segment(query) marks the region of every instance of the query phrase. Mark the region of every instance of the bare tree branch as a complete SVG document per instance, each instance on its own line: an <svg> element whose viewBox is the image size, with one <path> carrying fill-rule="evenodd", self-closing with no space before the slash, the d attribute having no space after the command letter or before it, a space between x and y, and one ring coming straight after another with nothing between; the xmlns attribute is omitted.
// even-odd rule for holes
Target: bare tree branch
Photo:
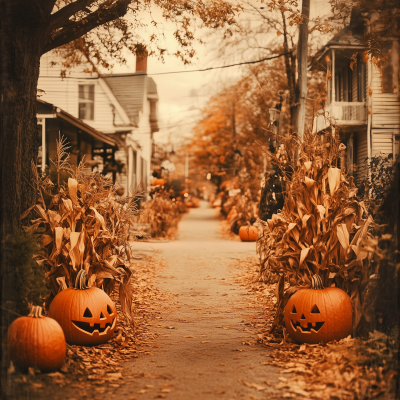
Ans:
<svg viewBox="0 0 400 400"><path fill-rule="evenodd" d="M95 28L109 22L119 18L125 15L132 0L117 0L111 7L107 5L103 5L97 10L79 21L75 22L67 21L67 29L63 28L57 33L45 47L43 51L43 54L53 49L61 46L81 37ZM83 4L84 0L82 0Z"/></svg>
<svg viewBox="0 0 400 400"><path fill-rule="evenodd" d="M68 22L70 17L77 13L77 12L85 9L85 7L88 7L97 0L78 0L69 4L62 8L57 12L51 15L49 28L49 32L51 32L62 27Z"/></svg>

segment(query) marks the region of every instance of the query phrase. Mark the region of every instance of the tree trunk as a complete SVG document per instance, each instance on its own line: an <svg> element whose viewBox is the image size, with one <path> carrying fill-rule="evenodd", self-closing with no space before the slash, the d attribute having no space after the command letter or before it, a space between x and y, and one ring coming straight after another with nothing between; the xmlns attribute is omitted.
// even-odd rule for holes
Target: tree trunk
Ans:
<svg viewBox="0 0 400 400"><path fill-rule="evenodd" d="M306 101L307 93L307 67L308 45L308 26L310 11L310 0L303 0L302 5L302 12L303 20L299 28L299 37L297 49L297 59L298 81L296 86L295 97L297 107L295 121L296 121L295 128L301 141L304 133Z"/></svg>
<svg viewBox="0 0 400 400"><path fill-rule="evenodd" d="M9 324L16 316L5 309L15 312L15 274L12 261L4 248L4 236L20 230L20 214L34 202L35 193L31 185L31 161L36 160L38 148L38 133L36 115L36 97L40 57L44 43L46 23L43 19L43 8L52 6L48 0L42 2L15 0L0 0L0 99L1 103L0 116L0 177L2 186L0 192L0 202L1 206L0 219L0 230L1 256L0 260L1 282L0 286L2 305L0 312L2 330L0 339L4 346L3 336ZM4 369L5 357L1 357Z"/></svg>
<svg viewBox="0 0 400 400"><path fill-rule="evenodd" d="M287 78L289 94L289 98L288 100L290 107L290 129L294 128L293 127L293 117L294 99L295 77L295 72L294 70L295 66L295 62L293 62L293 52L289 55L289 48L287 34L286 19L285 15L283 11L281 11L282 20L283 24L284 49L285 54L284 59L285 57L285 66Z"/></svg>

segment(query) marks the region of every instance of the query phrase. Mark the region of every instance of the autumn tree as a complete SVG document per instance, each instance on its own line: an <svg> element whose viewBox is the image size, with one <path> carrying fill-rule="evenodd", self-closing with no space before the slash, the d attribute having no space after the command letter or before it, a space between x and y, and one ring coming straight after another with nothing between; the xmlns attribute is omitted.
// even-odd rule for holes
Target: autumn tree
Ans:
<svg viewBox="0 0 400 400"><path fill-rule="evenodd" d="M162 30L148 37L139 36L139 30L146 31L144 21L151 21L153 8L161 10L163 20L170 22L176 26L174 34L179 49L174 54L187 64L195 53L193 47L196 29L201 26L215 29L222 28L229 36L229 26L235 23L235 15L241 8L222 0L215 0L208 2L184 0L0 0L0 89L1 97L0 174L2 185L0 196L1 211L0 216L2 249L1 254L1 300L11 312L15 307L15 263L2 244L6 234L17 232L20 226L20 216L34 201L35 193L31 185L31 162L36 159L38 150L36 106L37 87L41 55L61 47L67 66L82 60L90 62L94 69L108 67L114 62L125 62L125 54L145 52L162 57L167 51L160 43L159 38L163 36ZM13 314L0 308L2 329L7 327ZM152 25L157 25L157 21L152 21Z"/></svg>
<svg viewBox="0 0 400 400"><path fill-rule="evenodd" d="M269 108L274 107L277 100L276 94L287 90L287 84L284 71L284 62L282 59L248 67L243 77L236 83L226 87L211 98L207 105L202 111L202 120L195 126L190 148L198 172L210 173L214 176L223 176L225 180L238 176L243 189L251 191L254 200L259 190L261 175L265 167L263 153L256 141L266 146L273 143L274 139L269 122Z"/></svg>

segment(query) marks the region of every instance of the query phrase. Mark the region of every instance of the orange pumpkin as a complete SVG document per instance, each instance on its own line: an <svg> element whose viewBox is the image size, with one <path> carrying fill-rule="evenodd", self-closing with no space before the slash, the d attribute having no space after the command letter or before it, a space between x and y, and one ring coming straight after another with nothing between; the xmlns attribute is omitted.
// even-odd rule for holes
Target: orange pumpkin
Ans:
<svg viewBox="0 0 400 400"><path fill-rule="evenodd" d="M28 316L21 317L15 320L10 326L8 330L7 341L8 350L10 358L16 366L22 369L26 369L30 367L37 368L43 372L49 372L54 371L60 368L64 361L66 353L66 344L63 331L59 324L54 319L46 317L42 315L42 308L38 306L33 306Z"/></svg>
<svg viewBox="0 0 400 400"><path fill-rule="evenodd" d="M117 311L113 302L107 294L102 290L96 287L87 288L85 284L87 273L85 270L80 270L76 279L75 287L66 289L59 293L53 300L49 309L49 316L57 321L63 329L67 343L77 345L98 345L107 342L112 336L116 328L117 316Z"/></svg>
<svg viewBox="0 0 400 400"><path fill-rule="evenodd" d="M317 274L312 277L312 284L311 289L302 289L296 292L289 300L285 308L284 316L285 318L285 325L290 337L299 343L307 343L311 344L326 343L335 340L340 340L352 334L352 307L350 298L343 290L334 287L324 288L321 279Z"/></svg>
<svg viewBox="0 0 400 400"><path fill-rule="evenodd" d="M239 236L242 242L253 242L257 241L258 237L258 228L255 226L252 226L246 225L239 228Z"/></svg>
<svg viewBox="0 0 400 400"><path fill-rule="evenodd" d="M164 179L154 179L151 183L152 186L163 186L165 182L164 183Z"/></svg>

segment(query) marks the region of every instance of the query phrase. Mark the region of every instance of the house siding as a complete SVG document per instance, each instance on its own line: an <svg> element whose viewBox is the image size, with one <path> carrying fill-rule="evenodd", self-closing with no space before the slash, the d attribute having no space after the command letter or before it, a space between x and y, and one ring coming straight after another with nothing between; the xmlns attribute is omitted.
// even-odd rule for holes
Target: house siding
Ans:
<svg viewBox="0 0 400 400"><path fill-rule="evenodd" d="M45 101L56 105L75 117L79 119L79 96L78 89L80 84L85 85L89 84L94 86L94 120L84 120L84 122L100 131L110 132L115 130L115 124L120 126L123 122L116 109L114 118L110 100L99 84L96 80L87 80L75 78L59 79L47 76L39 76L38 88L42 88L46 92L42 95L41 99Z"/></svg>
<svg viewBox="0 0 400 400"><path fill-rule="evenodd" d="M117 173L116 180L116 186L125 188L125 194L127 194L131 186L143 182L142 189L147 190L146 184L150 176L152 141L152 132L158 131L157 119L155 114L158 109L155 105L152 115L149 104L149 97L155 103L158 99L156 82L144 74L125 74L105 77L85 72L86 65L76 67L66 72L66 78L61 78L63 59L53 52L49 52L41 57L40 73L38 87L45 92L40 99L61 108L73 116L79 119L79 85L94 85L94 120L83 120L87 124L100 131L107 134L124 136L123 142L118 142L119 148L114 155L115 159L123 163L124 167L121 173ZM135 156L132 162L136 165L129 165L128 149L130 145ZM98 171L102 170L104 165L98 165ZM132 177L128 183L128 175Z"/></svg>
<svg viewBox="0 0 400 400"><path fill-rule="evenodd" d="M368 152L367 129L360 131L356 134L356 143L357 148L356 153L356 160L357 166L354 175L357 183L362 182L367 177L368 173L367 162Z"/></svg>
<svg viewBox="0 0 400 400"><path fill-rule="evenodd" d="M372 104L371 108L372 116L371 142L372 146L372 156L382 154L388 154L393 152L393 145L394 135L399 133L400 127L400 100L397 93L382 93L382 80L381 71L373 65L372 70L372 80L371 84L372 94Z"/></svg>

